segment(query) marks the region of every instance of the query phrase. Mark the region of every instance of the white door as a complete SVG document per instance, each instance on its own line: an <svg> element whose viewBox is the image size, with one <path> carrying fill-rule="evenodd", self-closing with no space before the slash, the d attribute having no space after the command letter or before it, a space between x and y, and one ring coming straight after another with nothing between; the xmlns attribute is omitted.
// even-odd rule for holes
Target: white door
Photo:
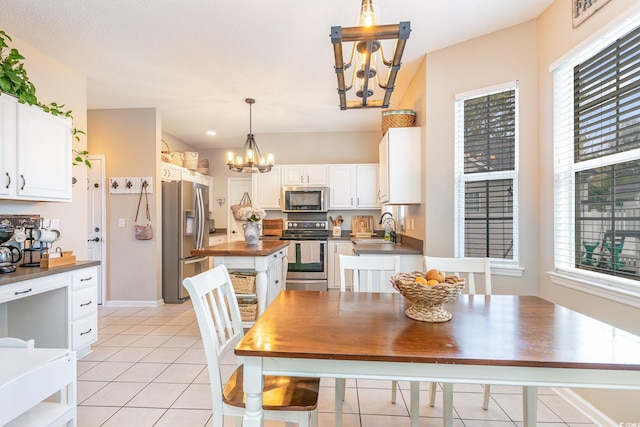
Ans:
<svg viewBox="0 0 640 427"><path fill-rule="evenodd" d="M227 236L229 242L244 240L244 232L242 228L243 221L239 221L235 219L231 210L231 206L239 203L246 191L250 195L252 192L252 182L251 178L228 178L228 194L227 198L229 207L228 214Z"/></svg>
<svg viewBox="0 0 640 427"><path fill-rule="evenodd" d="M88 190L87 195L88 235L88 256L90 260L99 261L100 265L98 268L98 304L103 304L105 296L106 274L106 244L105 240L106 232L105 204L106 192L105 184L106 180L105 173L105 157L101 155L92 155L88 157L92 167L87 169L87 180Z"/></svg>

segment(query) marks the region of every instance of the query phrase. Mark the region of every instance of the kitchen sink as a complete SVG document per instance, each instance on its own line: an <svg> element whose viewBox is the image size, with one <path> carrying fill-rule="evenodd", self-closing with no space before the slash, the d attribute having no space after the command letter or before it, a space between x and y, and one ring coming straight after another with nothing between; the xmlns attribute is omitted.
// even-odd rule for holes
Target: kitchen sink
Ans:
<svg viewBox="0 0 640 427"><path fill-rule="evenodd" d="M351 240L356 244L397 244L389 240L385 240L382 238L359 238Z"/></svg>

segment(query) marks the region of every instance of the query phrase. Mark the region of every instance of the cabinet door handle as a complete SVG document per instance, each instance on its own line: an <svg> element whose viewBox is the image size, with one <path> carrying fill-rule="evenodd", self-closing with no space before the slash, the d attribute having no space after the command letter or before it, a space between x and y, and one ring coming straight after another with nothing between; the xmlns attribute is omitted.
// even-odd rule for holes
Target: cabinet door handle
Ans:
<svg viewBox="0 0 640 427"><path fill-rule="evenodd" d="M279 282L279 280L275 280L275 284L278 284Z"/></svg>
<svg viewBox="0 0 640 427"><path fill-rule="evenodd" d="M88 334L92 331L92 328L90 328L90 329L84 332L82 332L81 331L80 336Z"/></svg>
<svg viewBox="0 0 640 427"><path fill-rule="evenodd" d="M80 307L85 307L83 306L91 305L92 303L92 301L89 301L89 302L81 304L80 303Z"/></svg>
<svg viewBox="0 0 640 427"><path fill-rule="evenodd" d="M29 289L22 291L17 291L13 294L16 295L28 293L32 291L32 288L29 288Z"/></svg>
<svg viewBox="0 0 640 427"><path fill-rule="evenodd" d="M7 171L6 175L8 180L7 184L5 188L9 189L9 188L11 184L11 178L9 173Z"/></svg>
<svg viewBox="0 0 640 427"><path fill-rule="evenodd" d="M89 278L81 278L80 280L81 282L85 281L89 281L92 280L92 276L87 277Z"/></svg>
<svg viewBox="0 0 640 427"><path fill-rule="evenodd" d="M20 175L20 176L22 180L22 185L20 189L23 190L26 185L26 179L25 179L23 174Z"/></svg>

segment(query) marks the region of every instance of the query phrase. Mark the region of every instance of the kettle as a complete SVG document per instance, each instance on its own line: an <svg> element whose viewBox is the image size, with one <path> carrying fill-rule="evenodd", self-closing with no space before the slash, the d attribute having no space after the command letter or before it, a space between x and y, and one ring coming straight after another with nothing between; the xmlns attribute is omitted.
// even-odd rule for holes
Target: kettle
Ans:
<svg viewBox="0 0 640 427"><path fill-rule="evenodd" d="M14 263L20 261L22 258L22 254L19 248L14 246L10 246L0 245L0 263Z"/></svg>

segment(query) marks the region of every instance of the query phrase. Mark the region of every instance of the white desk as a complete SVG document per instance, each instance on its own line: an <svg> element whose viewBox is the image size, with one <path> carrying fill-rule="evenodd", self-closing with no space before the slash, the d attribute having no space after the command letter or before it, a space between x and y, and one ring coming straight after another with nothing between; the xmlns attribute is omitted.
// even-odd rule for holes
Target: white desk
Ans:
<svg viewBox="0 0 640 427"><path fill-rule="evenodd" d="M47 426L76 425L76 403L77 399L76 390L76 353L67 349L24 348L0 348L0 426L27 426L40 427ZM57 392L57 402L42 401Z"/></svg>

